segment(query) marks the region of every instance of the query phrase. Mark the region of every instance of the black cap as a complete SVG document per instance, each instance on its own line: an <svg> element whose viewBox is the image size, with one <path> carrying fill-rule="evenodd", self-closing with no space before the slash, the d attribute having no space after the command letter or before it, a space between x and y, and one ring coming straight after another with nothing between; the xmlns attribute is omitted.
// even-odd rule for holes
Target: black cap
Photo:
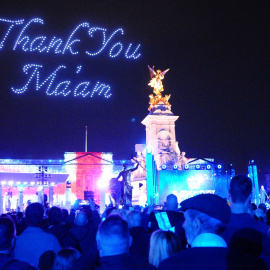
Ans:
<svg viewBox="0 0 270 270"><path fill-rule="evenodd" d="M223 223L226 224L230 221L230 216L231 212L230 208L225 199L224 199L217 195L213 194L202 194L198 195L183 201L180 203L181 207L180 211L184 211L188 209L194 209L199 211L209 216L219 220Z"/></svg>

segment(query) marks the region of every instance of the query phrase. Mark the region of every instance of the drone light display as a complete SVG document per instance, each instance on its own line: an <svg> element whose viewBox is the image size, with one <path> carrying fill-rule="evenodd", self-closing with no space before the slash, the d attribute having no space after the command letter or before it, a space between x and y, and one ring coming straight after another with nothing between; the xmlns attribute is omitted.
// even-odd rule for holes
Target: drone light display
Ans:
<svg viewBox="0 0 270 270"><path fill-rule="evenodd" d="M37 17L29 20L21 19L16 20L0 18L0 30L4 33L0 37L0 53L8 49L14 52L20 52L25 54L62 55L63 59L80 55L84 55L88 58L95 57L99 55L107 55L110 59L123 58L127 60L135 60L142 56L139 50L141 45L130 43L126 44L120 39L124 34L124 30L119 28L110 33L108 29L101 27L93 26L86 22L81 23L75 26L75 27L66 38L52 35L43 32L41 27L45 24L43 19ZM44 74L44 65L38 61L34 62L24 64L22 69L24 74L28 76L22 87L12 86L11 89L15 94L22 94L31 88L37 91L43 90L48 96L67 96L91 98L96 95L108 98L112 95L110 85L98 81L94 83L88 81L82 81L62 80L57 78L63 76L64 71L72 70L72 68L62 64L53 67L49 74ZM84 67L78 63L75 70L73 70L75 74L80 74Z"/></svg>

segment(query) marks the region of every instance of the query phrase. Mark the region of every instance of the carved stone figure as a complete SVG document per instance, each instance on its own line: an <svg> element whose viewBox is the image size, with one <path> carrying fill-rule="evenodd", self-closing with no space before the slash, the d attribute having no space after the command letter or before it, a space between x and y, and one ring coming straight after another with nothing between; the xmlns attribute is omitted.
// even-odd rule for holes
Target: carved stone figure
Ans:
<svg viewBox="0 0 270 270"><path fill-rule="evenodd" d="M117 180L119 179L114 178L113 177L110 181L109 187L112 199L113 199L113 205L116 206L114 205L118 205L120 204L121 196L122 187L122 183Z"/></svg>
<svg viewBox="0 0 270 270"><path fill-rule="evenodd" d="M131 205L132 199L132 190L133 188L131 184L131 172L132 172L138 169L139 164L138 162L136 167L131 169L127 169L127 163L123 164L123 169L119 174L116 179L118 180L121 176L122 177L121 198L122 204L125 205Z"/></svg>

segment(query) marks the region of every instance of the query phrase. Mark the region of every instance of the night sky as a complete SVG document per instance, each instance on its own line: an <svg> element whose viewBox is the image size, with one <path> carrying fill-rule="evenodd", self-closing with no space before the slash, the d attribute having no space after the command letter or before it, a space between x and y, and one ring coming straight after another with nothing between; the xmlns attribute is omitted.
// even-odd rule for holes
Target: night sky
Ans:
<svg viewBox="0 0 270 270"><path fill-rule="evenodd" d="M65 43L75 27L86 21L93 27L106 28L108 36L119 28L123 28L124 34L116 34L101 53L94 56L85 55L86 50L94 52L101 48L102 35L100 30L91 40L86 29L80 29L74 37L82 40L77 45L78 55L73 55L68 51L64 54L44 53L23 51L21 45L13 50L14 43L23 26L14 26L0 51L0 159L10 158L17 159L62 159L65 151L84 151L85 126L88 126L88 152L113 152L114 159L130 159L135 150L135 144L145 143L145 127L140 123L148 115L149 97L153 90L148 85L150 78L147 65L163 70L170 68L163 81L165 90L162 95L171 94L170 101L173 113L180 116L176 123L176 136L181 151L185 151L188 158L213 158L226 168L229 163L233 163L237 173L247 173L248 159L254 159L262 173L270 171L270 96L269 92L270 78L270 22L269 18L270 10L268 1L78 1L10 1L1 1L0 18L12 20L24 19L26 23L31 19L37 17L44 20L44 24L34 24L24 33L32 39L39 36L47 36L48 41L54 36L62 38ZM45 80L60 64L68 67L56 76L54 84L67 80L71 81L71 94L67 96L46 95L46 87L41 88L36 92L34 78L29 84L26 91L20 94L12 92L11 87L22 88L30 77L21 71L25 64L43 65L40 71L40 81ZM90 82L89 90L92 90L98 81L111 86L109 99L95 93L92 98L73 95L75 86L84 81ZM130 42L136 45L141 44L138 51L142 55L136 59L125 59L125 52ZM113 58L109 56L110 49L118 42L122 42L123 50L119 55ZM0 21L0 43L10 25ZM76 73L77 66L82 66L81 72Z"/></svg>

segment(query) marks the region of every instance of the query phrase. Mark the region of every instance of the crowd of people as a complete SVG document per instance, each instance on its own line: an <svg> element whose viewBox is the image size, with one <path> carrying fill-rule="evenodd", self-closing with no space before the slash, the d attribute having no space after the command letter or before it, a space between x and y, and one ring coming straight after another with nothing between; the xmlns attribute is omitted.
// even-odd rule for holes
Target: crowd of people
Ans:
<svg viewBox="0 0 270 270"><path fill-rule="evenodd" d="M36 269L45 270L98 270L157 269L161 270L178 269L205 269L209 270L238 269L270 269L270 238L269 234L270 216L270 210L267 210L265 204L256 205L251 203L252 187L252 181L245 175L237 175L230 181L229 198L223 198L213 194L201 194L182 201L179 206L176 195L168 194L166 202L166 207L163 211L155 209L155 205L151 203L148 207L143 208L139 206L121 208L108 206L104 213L100 214L92 201L88 206L84 206L77 210L68 211L55 206L45 211L43 205L38 203L31 203L24 212L3 214L0 218L0 269L6 270L13 269L32 270Z"/></svg>

